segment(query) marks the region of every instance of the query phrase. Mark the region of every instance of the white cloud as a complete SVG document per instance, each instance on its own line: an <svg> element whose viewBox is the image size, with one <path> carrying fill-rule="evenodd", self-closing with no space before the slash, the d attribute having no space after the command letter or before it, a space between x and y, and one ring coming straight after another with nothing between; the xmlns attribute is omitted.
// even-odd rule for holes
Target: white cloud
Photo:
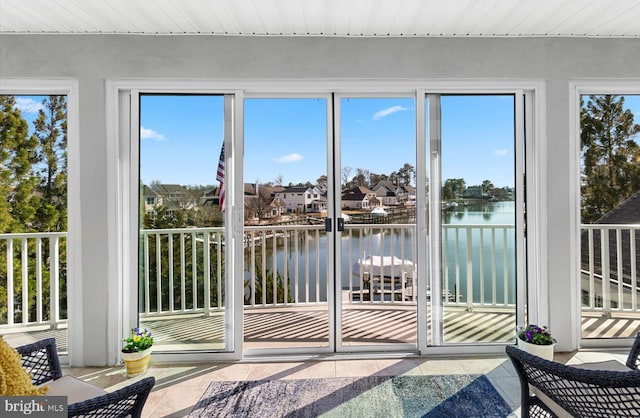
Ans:
<svg viewBox="0 0 640 418"><path fill-rule="evenodd" d="M44 109L42 103L34 101L33 99L27 98L16 98L16 107L23 113L37 113L40 109Z"/></svg>
<svg viewBox="0 0 640 418"><path fill-rule="evenodd" d="M408 108L398 105L399 106L395 106L385 109L379 111L374 114L372 119L377 120L397 112L402 111L408 110Z"/></svg>
<svg viewBox="0 0 640 418"><path fill-rule="evenodd" d="M494 151L494 155L501 156L506 156L508 152L506 149L499 149Z"/></svg>
<svg viewBox="0 0 640 418"><path fill-rule="evenodd" d="M153 139L159 141L165 141L166 139L163 134L157 132L151 129L146 129L148 128L141 127L140 129L140 133L141 139Z"/></svg>
<svg viewBox="0 0 640 418"><path fill-rule="evenodd" d="M303 159L303 156L297 153L291 153L293 154L284 155L276 159L277 162L282 163L290 163L299 161Z"/></svg>

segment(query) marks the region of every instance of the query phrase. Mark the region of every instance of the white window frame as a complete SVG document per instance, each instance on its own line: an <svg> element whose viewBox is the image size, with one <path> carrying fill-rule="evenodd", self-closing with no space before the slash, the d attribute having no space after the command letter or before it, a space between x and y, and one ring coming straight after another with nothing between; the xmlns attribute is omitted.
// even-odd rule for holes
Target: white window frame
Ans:
<svg viewBox="0 0 640 418"><path fill-rule="evenodd" d="M68 346L68 355L61 357L61 363L76 366L83 366L83 282L79 279L82 275L81 214L80 185L79 99L78 81L74 79L34 79L0 78L0 95L65 95L67 99L67 247L67 308L68 326L67 330Z"/></svg>
<svg viewBox="0 0 640 418"><path fill-rule="evenodd" d="M573 175L570 180L571 211L570 228L573 238L570 243L570 257L571 267L570 280L572 292L571 317L571 346L576 348L623 347L631 345L633 339L582 339L582 322L581 285L579 275L581 264L580 255L581 209L580 166L581 145L580 130L580 116L581 112L580 99L582 95L640 95L640 77L632 79L581 79L571 80L569 84L569 113L570 119L569 133L572 157L570 163L570 168Z"/></svg>
<svg viewBox="0 0 640 418"><path fill-rule="evenodd" d="M516 100L514 112L523 115L526 128L526 161L516 162L516 169L525 168L526 184L520 184L521 178L516 177L516 185L524 186L525 196L519 196L516 202L518 243L523 242L521 222L522 206L526 201L527 223L526 253L519 249L518 257L527 257L517 263L517 277L526 276L527 293L516 291L516 317L519 325L523 324L525 317L524 311L526 306L526 322L531 323L549 324L550 312L548 285L547 257L546 243L547 235L547 222L546 209L547 195L546 188L547 168L546 151L547 145L546 128L546 84L542 81L477 81L450 82L448 86L428 87L420 90L419 94L423 98L421 106L417 111L426 112L424 98L429 95L462 94L466 95L483 94L515 94ZM421 353L426 354L444 355L452 353L461 354L504 354L503 344L427 346L426 336L419 335L419 345ZM430 251L431 265L431 277L438 277L440 270L439 259L439 249L434 247L421 249L419 244L426 241L427 225L420 225L421 217L418 217L418 252ZM417 134L425 138L438 138L440 128L437 121L430 120L428 136L424 125L419 125ZM417 195L416 203L418 213L429 210L429 206L420 190L424 190L425 184L418 182L416 187ZM432 201L429 230L441 227L432 213L439 211L435 201ZM523 132L519 131L520 126L516 123L516 145L517 157L521 157L522 136ZM429 161L418 160L417 173L427 172ZM434 302L432 316L433 320L441 314L439 304ZM424 151L419 149L419 156L430 154L431 144L426 143ZM438 279L431 290L434 295L440 293ZM525 113L520 100L523 96L528 109ZM418 276L422 275L421 266L425 263L418 263ZM419 286L424 281L419 281L418 295L423 293ZM433 173L429 173L431 184L434 180ZM418 322L424 313L418 311ZM425 329L423 324L419 324L420 329Z"/></svg>
<svg viewBox="0 0 640 418"><path fill-rule="evenodd" d="M108 250L113 256L108 259L108 277L116 278L109 282L109 291L114 297L109 298L108 311L108 356L110 365L120 361L120 336L125 334L131 323L138 323L137 302L137 257L130 255L136 253L138 228L137 211L137 198L139 143L137 136L139 124L138 104L129 99L129 95L138 95L141 91L154 93L232 95L236 96L230 105L233 129L238 137L242 138L243 128L240 120L235 116L242 113L243 96L241 91L222 87L211 81L151 79L129 79L125 80L108 80L106 84L107 158L109 233ZM240 360L242 353L242 333L235 331L242 328L242 292L228 292L229 297L226 301L234 326L230 327L225 323L226 346L232 350L222 352L154 353L154 361L165 363L210 360ZM232 155L243 155L241 141L231 140L229 144L225 138L226 176L229 184L234 186L226 189L226 199L225 224L227 233L231 236L241 236L243 223L243 183L234 180L243 169L242 161L234 162ZM242 275L234 276L229 272L242 270L242 256L236 258L233 254L242 254L242 239L235 239L227 254L228 268L228 278L235 278L235 288L242 287ZM228 129L225 123L225 137ZM232 288L228 280L228 289Z"/></svg>

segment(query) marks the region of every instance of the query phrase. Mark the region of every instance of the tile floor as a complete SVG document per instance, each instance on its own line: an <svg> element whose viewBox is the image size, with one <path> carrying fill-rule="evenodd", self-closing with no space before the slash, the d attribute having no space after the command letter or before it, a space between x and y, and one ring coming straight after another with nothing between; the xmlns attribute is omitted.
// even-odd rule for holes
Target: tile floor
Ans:
<svg viewBox="0 0 640 418"><path fill-rule="evenodd" d="M519 404L519 381L509 359L504 356L485 356L487 357L433 358L414 357L400 359L338 360L273 362L259 361L245 361L238 363L211 363L164 365L152 365L146 375L156 376L156 384L147 402L143 413L144 417L160 418L169 417L184 417L188 415L210 382L214 380L247 380L316 378L379 375L473 374L485 374L512 408L514 417L520 417ZM64 371L109 391L115 390L130 383L134 379L127 379L123 366L102 368L68 368ZM593 351L580 351L575 353L556 353L555 360L568 364L614 360L624 363L627 355L623 352Z"/></svg>

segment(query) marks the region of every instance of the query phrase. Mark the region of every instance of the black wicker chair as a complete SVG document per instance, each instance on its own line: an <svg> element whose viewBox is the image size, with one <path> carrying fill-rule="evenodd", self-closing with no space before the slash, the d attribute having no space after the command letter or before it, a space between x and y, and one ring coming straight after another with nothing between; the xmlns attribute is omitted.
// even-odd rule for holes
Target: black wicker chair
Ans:
<svg viewBox="0 0 640 418"><path fill-rule="evenodd" d="M561 416L601 418L606 417L640 417L640 370L620 371L594 370L577 368L546 360L523 351L514 346L507 346L506 351L518 374L521 385L521 417L552 417Z"/></svg>
<svg viewBox="0 0 640 418"><path fill-rule="evenodd" d="M106 393L100 389L94 389L102 394L82 401L68 404L68 417L76 416L89 417L117 418L130 416L136 418L140 417L145 403L151 390L155 383L155 377L147 377L128 386L110 393ZM15 348L22 356L21 364L32 376L32 384L37 385L48 383L52 386L68 376L63 376L57 353L57 350L54 337Z"/></svg>
<svg viewBox="0 0 640 418"><path fill-rule="evenodd" d="M637 370L640 365L638 360L640 355L640 332L638 332L629 354L625 365L631 369Z"/></svg>

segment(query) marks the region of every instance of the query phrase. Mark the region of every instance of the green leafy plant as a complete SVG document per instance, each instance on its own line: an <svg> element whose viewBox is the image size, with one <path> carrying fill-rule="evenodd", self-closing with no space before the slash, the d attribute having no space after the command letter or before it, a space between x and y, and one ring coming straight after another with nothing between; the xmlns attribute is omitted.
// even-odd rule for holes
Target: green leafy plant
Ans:
<svg viewBox="0 0 640 418"><path fill-rule="evenodd" d="M555 343L555 341L552 337L550 332L546 326L541 327L533 324L531 324L525 327L519 326L517 330L517 335L520 340L527 342L531 344L540 345L551 345Z"/></svg>
<svg viewBox="0 0 640 418"><path fill-rule="evenodd" d="M131 329L131 335L127 338L123 340L124 346L121 351L125 353L130 353L143 351L149 348L153 345L153 338L151 332L147 329L142 330L136 327Z"/></svg>

